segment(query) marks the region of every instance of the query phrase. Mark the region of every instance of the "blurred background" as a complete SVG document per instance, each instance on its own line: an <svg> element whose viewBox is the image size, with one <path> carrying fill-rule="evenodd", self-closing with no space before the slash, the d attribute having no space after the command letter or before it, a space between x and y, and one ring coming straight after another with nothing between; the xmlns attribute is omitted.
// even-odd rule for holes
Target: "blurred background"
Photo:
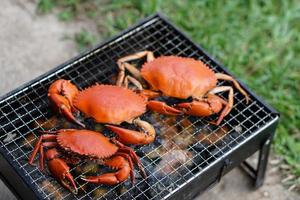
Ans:
<svg viewBox="0 0 300 200"><path fill-rule="evenodd" d="M0 96L4 94L67 60L82 51L114 35L143 18L159 11L187 34L195 42L201 45L208 53L212 55L243 81L254 91L280 112L281 116L280 122L273 145L267 181L264 187L254 192L248 189L250 183L245 183L245 177L237 170L231 172L239 175L226 178L215 188L200 199L224 199L240 197L262 199L299 199L300 183L300 21L300 1L294 0L239 1L157 0L146 1L132 0L125 1L117 0L1 0L0 5L2 9L0 13L0 40L1 52L0 59L1 75ZM2 184L1 189L4 195L0 199L8 199L13 197Z"/></svg>

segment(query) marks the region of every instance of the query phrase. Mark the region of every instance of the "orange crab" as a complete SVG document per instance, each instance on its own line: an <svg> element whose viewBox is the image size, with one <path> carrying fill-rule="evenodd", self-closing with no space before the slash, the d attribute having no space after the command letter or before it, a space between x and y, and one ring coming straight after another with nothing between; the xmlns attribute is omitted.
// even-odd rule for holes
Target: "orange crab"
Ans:
<svg viewBox="0 0 300 200"><path fill-rule="evenodd" d="M139 145L151 143L155 138L155 130L151 124L138 118L141 115L146 111L146 101L144 97L126 88L112 85L103 85L97 84L81 91L77 90L79 89L68 80L60 79L51 84L48 91L48 97L54 108L58 111L70 121L75 123L85 128L85 125L74 117L73 113L77 110L81 111L86 117L90 117L99 123L104 123L118 125L123 122L132 123L141 129L141 132L127 129L111 125L107 125L105 126L118 135L117 139L124 144L137 144Z"/></svg>
<svg viewBox="0 0 300 200"><path fill-rule="evenodd" d="M34 159L38 152L40 153L39 161L40 169L44 171L45 159L47 160L48 168L53 177L57 179L66 189L76 194L78 191L73 177L70 172L70 169L67 163L76 163L80 160L91 160L116 170L116 172L107 173L97 176L81 177L81 179L92 183L110 185L114 185L124 181L131 175L131 181L134 182L134 169L133 164L137 165L142 176L146 179L146 175L139 159L135 152L131 148L124 145L114 139L111 141L102 134L101 133L88 130L64 129L56 131L44 131L42 136L40 136L29 159L29 164L33 164ZM44 154L44 148L49 148Z"/></svg>
<svg viewBox="0 0 300 200"><path fill-rule="evenodd" d="M159 91L161 95L183 99L190 97L194 98L192 102L182 103L178 104L173 107L169 106L163 102L156 101L152 100L147 103L149 109L156 111L163 114L176 115L182 112L189 115L205 117L214 114L220 113L216 124L219 125L225 116L229 114L233 106L233 98L234 94L232 86L217 86L217 80L224 80L231 81L234 85L245 97L247 104L249 100L249 96L240 86L237 81L228 75L220 73L216 73L201 61L192 58L173 56L162 56L156 59L151 51L143 51L119 59L117 62L120 70L116 85L127 87L129 81L136 85L141 92L146 95L149 93L149 90L144 90L140 81L146 80L150 87L150 91ZM144 57L145 55L147 58L147 62L142 67L140 71L128 62L137 59ZM215 94L226 91L229 91L228 102ZM127 69L133 76L125 75Z"/></svg>

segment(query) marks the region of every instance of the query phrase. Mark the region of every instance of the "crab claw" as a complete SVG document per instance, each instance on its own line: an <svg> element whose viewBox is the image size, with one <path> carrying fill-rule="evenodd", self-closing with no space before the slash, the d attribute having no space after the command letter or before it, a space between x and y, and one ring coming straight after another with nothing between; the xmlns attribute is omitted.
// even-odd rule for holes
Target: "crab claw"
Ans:
<svg viewBox="0 0 300 200"><path fill-rule="evenodd" d="M134 122L134 124L143 130L142 132L126 129L111 125L107 125L105 126L118 135L118 139L121 143L128 144L133 144L142 145L151 143L154 141L156 133L155 130L152 125L145 121L143 121L139 119L135 119Z"/></svg>
<svg viewBox="0 0 300 200"><path fill-rule="evenodd" d="M159 94L161 93L149 90L145 90L146 89L137 92L139 93L139 94L146 99L152 99L157 97L161 95Z"/></svg>
<svg viewBox="0 0 300 200"><path fill-rule="evenodd" d="M74 117L74 116L69 108L63 105L61 106L60 107L60 111L63 116L64 116L70 121L75 123L83 128L85 128L85 125Z"/></svg>
<svg viewBox="0 0 300 200"><path fill-rule="evenodd" d="M179 115L184 113L182 111L167 105L166 103L158 101L149 101L147 104L148 108L153 111L155 111L162 114L171 115Z"/></svg>
<svg viewBox="0 0 300 200"><path fill-rule="evenodd" d="M78 190L75 183L72 175L68 172L65 176L65 180L64 178L61 182L65 188L66 188L73 193L76 194L78 193Z"/></svg>
<svg viewBox="0 0 300 200"><path fill-rule="evenodd" d="M185 114L196 116L204 117L219 113L220 113L217 122L211 122L211 124L219 125L226 115L228 114L232 107L232 104L227 102L219 97L214 95L209 95L207 99L197 100L194 101L189 103L181 103L176 105L176 107L184 111ZM224 109L222 109L223 107L224 105ZM222 112L219 111L223 110L222 111Z"/></svg>
<svg viewBox="0 0 300 200"><path fill-rule="evenodd" d="M184 111L185 114L196 116L206 117L219 112L222 108L222 104L220 103L209 104L212 102L198 101L192 101L194 102L186 103L181 103L176 105L176 107Z"/></svg>
<svg viewBox="0 0 300 200"><path fill-rule="evenodd" d="M104 174L100 176L81 176L80 178L84 181L96 184L113 185L115 185L119 183L119 182L115 175L113 174L115 173L106 173L108 174Z"/></svg>
<svg viewBox="0 0 300 200"><path fill-rule="evenodd" d="M107 173L97 176L81 176L81 179L85 181L97 184L114 185L115 185L126 180L130 174L130 173L132 170L127 160L121 156L116 156L104 162L104 165L117 170L116 172Z"/></svg>
<svg viewBox="0 0 300 200"><path fill-rule="evenodd" d="M73 106L72 102L75 97L78 93L78 91L77 87L70 82L70 81L62 79L59 79L51 84L48 90L48 97L52 104L55 110L58 111L70 121L75 123L84 128L86 126L85 125L75 118L72 112L76 110Z"/></svg>
<svg viewBox="0 0 300 200"><path fill-rule="evenodd" d="M182 110L185 114L197 116L208 116L212 114L211 110L209 108L205 103L200 102L194 103L196 102L192 102L190 103L181 103L176 105L177 108Z"/></svg>
<svg viewBox="0 0 300 200"><path fill-rule="evenodd" d="M53 159L48 161L48 167L50 172L54 178L60 182L62 186L63 186L71 192L75 194L79 193L72 175L70 174L69 169L69 168L65 162L65 161L59 158L53 158Z"/></svg>

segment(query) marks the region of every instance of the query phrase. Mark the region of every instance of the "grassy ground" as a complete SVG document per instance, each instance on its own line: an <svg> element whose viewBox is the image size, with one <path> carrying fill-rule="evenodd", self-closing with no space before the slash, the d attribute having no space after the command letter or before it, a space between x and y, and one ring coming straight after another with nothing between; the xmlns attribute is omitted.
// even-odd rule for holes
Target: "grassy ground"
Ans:
<svg viewBox="0 0 300 200"><path fill-rule="evenodd" d="M163 13L182 29L196 42L200 44L211 54L219 60L246 83L251 89L264 98L282 114L274 144L275 152L283 158L296 178L291 182L300 184L300 74L300 2L296 0L242 1L203 1L191 0L187 1L155 0L145 2L137 0L124 1L120 0L103 1L91 0L87 1L79 0L66 0L62 1L40 0L38 8L42 12L49 12L54 7L58 7L59 11L58 18L65 21L75 19L81 15L85 15L99 26L99 35L93 36L85 30L78 35L76 41L81 48L94 42L96 37L108 37L116 33L134 23L139 19L158 11Z"/></svg>

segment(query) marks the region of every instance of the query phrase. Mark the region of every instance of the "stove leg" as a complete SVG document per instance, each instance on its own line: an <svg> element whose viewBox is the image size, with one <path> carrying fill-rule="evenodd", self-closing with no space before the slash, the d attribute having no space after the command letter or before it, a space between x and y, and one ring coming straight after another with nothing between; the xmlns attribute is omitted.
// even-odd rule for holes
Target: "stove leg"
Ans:
<svg viewBox="0 0 300 200"><path fill-rule="evenodd" d="M272 135L270 138L266 140L259 151L258 163L256 169L255 169L246 161L245 161L241 164L241 168L253 179L255 188L258 188L263 185L265 177L266 170L267 166L270 149L272 139Z"/></svg>

